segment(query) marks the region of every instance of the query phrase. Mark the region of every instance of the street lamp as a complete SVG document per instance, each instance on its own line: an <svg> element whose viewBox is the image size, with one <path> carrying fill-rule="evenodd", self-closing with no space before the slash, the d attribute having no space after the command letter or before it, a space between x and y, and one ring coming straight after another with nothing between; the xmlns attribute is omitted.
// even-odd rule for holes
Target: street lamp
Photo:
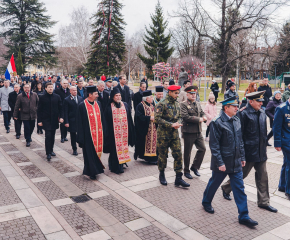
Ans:
<svg viewBox="0 0 290 240"><path fill-rule="evenodd" d="M207 53L206 55L207 49L207 40L204 40L205 48L205 73L204 88L204 102L206 102L206 63Z"/></svg>
<svg viewBox="0 0 290 240"><path fill-rule="evenodd" d="M276 88L276 70L278 63L274 63L275 67L275 90Z"/></svg>
<svg viewBox="0 0 290 240"><path fill-rule="evenodd" d="M156 48L157 54L157 65L158 63L159 52L161 48L159 47ZM157 81L159 81L158 77L157 76Z"/></svg>
<svg viewBox="0 0 290 240"><path fill-rule="evenodd" d="M129 70L129 77L128 81L131 82L130 73L130 50L132 46L130 43L128 46L129 49L128 54Z"/></svg>

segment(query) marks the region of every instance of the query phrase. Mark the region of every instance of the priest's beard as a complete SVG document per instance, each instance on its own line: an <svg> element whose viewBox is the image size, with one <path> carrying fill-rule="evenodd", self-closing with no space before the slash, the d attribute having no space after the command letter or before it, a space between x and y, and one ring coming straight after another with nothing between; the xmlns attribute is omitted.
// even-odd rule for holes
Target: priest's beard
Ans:
<svg viewBox="0 0 290 240"><path fill-rule="evenodd" d="M121 100L117 100L116 102L115 100L113 101L116 107L116 108L120 108L121 106Z"/></svg>

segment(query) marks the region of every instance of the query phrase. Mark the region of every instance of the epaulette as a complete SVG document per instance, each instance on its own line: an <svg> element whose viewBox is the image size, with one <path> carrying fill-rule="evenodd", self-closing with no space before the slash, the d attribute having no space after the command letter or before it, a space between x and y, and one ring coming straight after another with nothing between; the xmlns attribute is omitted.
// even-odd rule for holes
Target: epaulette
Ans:
<svg viewBox="0 0 290 240"><path fill-rule="evenodd" d="M212 121L214 121L215 122L218 118L219 120L220 116L216 116Z"/></svg>
<svg viewBox="0 0 290 240"><path fill-rule="evenodd" d="M285 102L281 104L277 107L282 108L286 106L286 102Z"/></svg>
<svg viewBox="0 0 290 240"><path fill-rule="evenodd" d="M239 120L239 117L235 115L233 118L236 118L234 119Z"/></svg>

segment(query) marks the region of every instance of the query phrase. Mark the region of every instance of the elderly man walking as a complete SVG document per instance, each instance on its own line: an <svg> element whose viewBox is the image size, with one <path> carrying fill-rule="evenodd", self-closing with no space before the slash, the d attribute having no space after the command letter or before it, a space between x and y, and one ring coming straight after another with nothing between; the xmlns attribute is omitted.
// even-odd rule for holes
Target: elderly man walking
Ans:
<svg viewBox="0 0 290 240"><path fill-rule="evenodd" d="M10 132L10 126L9 128L11 116L11 108L10 108L8 103L9 93L13 92L13 88L10 87L10 81L5 79L4 82L4 87L0 88L0 110L2 111L4 119L4 125L6 130L6 134Z"/></svg>
<svg viewBox="0 0 290 240"><path fill-rule="evenodd" d="M8 102L11 109L11 114L13 115L17 98L20 93L21 93L20 89L20 85L19 84L15 84L14 87L14 91L9 94L9 97ZM22 122L20 116L20 111L17 117L19 119L15 120L14 118L14 124L16 135L16 139L19 139L21 134L21 128Z"/></svg>

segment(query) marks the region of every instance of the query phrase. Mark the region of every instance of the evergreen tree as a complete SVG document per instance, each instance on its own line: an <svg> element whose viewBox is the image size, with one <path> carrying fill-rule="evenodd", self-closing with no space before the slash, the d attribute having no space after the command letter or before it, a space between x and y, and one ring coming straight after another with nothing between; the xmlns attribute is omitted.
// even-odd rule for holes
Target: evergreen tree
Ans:
<svg viewBox="0 0 290 240"><path fill-rule="evenodd" d="M126 48L125 44L125 40L124 27L126 24L121 13L123 5L117 0L102 0L99 4L99 9L96 14L94 14L92 18L94 22L93 22L92 26L93 30L93 36L91 42L91 49L89 57L87 64L87 69L89 73L93 76L102 75L102 74L109 75L114 75L119 72L120 72L122 68L122 64L125 59Z"/></svg>
<svg viewBox="0 0 290 240"><path fill-rule="evenodd" d="M146 33L143 39L145 43L144 47L149 56L149 57L144 56L140 54L137 55L146 65L149 70L152 70L152 66L157 62L157 58L154 62L154 59L157 55L157 48L159 48L158 62L167 62L168 58L173 54L174 48L169 48L169 43L171 38L171 34L165 35L165 31L167 27L168 22L164 20L163 14L163 10L160 4L159 0L155 8L155 14L151 15L152 25L149 25L149 30L146 26Z"/></svg>
<svg viewBox="0 0 290 240"><path fill-rule="evenodd" d="M3 57L8 60L9 60L12 54L16 53L20 50L22 66L24 71L27 65L31 64L36 65L42 65L44 62L52 65L56 63L56 59L53 54L54 54L55 50L52 39L53 35L49 34L46 30L53 26L55 22L50 20L50 16L45 15L46 11L47 11L43 3L39 2L39 0L2 0L0 4L0 19L2 20L0 24L4 27L4 31L0 35L6 39L6 47L8 47L7 54Z"/></svg>
<svg viewBox="0 0 290 240"><path fill-rule="evenodd" d="M20 49L19 47L18 56L15 63L16 65L17 74L20 76L24 73L23 68L22 58Z"/></svg>

